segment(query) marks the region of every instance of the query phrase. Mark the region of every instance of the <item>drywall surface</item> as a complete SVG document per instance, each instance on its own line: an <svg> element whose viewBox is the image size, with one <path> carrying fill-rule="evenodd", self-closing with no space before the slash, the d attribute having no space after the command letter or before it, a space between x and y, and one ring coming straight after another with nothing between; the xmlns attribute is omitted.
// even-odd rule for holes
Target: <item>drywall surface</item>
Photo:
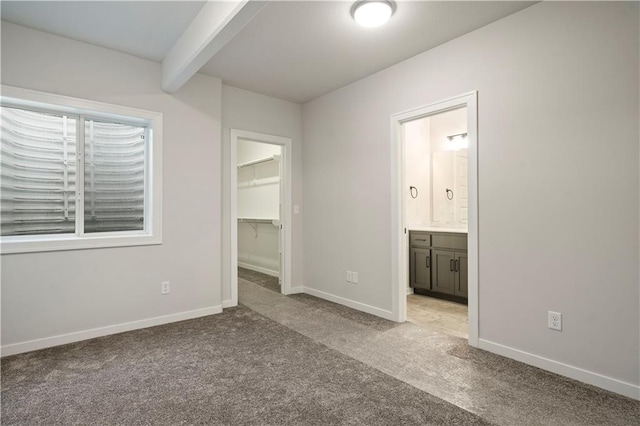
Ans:
<svg viewBox="0 0 640 426"><path fill-rule="evenodd" d="M403 135L405 143L405 175L406 189L405 221L408 226L423 226L430 223L430 176L431 172L429 127L430 121L429 117L411 121L403 124Z"/></svg>
<svg viewBox="0 0 640 426"><path fill-rule="evenodd" d="M305 211L302 201L302 106L297 104L225 85L222 85L222 139L223 143L222 158L223 179L222 186L223 206L222 215L223 219L222 223L223 239L222 277L223 287L222 300L227 301L231 299L230 276L230 253L226 249L230 244L230 203L229 182L230 130L235 129L291 138L292 142L292 205L300 205L300 214L292 214L292 245L291 249L292 267L291 286L295 287L303 285L303 264L302 217Z"/></svg>
<svg viewBox="0 0 640 426"><path fill-rule="evenodd" d="M238 223L238 264L242 267L274 276L279 276L280 270L279 245L279 229L275 226L271 224L259 223L252 224L248 223Z"/></svg>
<svg viewBox="0 0 640 426"><path fill-rule="evenodd" d="M304 105L304 286L391 311L391 254L390 115L477 90L479 117L479 338L635 385L639 384L639 162L639 76L638 3L542 2ZM549 309L563 313L563 332L546 328ZM345 283L346 270L360 272L358 285Z"/></svg>
<svg viewBox="0 0 640 426"><path fill-rule="evenodd" d="M2 346L68 333L212 307L221 305L220 261L221 257L220 234L221 207L220 186L221 144L220 140L221 80L198 74L179 91L169 96L160 89L161 69L159 64L102 48L2 22L2 84L160 112L163 116L163 245L6 255L2 255ZM161 281L171 281L171 294L161 295Z"/></svg>

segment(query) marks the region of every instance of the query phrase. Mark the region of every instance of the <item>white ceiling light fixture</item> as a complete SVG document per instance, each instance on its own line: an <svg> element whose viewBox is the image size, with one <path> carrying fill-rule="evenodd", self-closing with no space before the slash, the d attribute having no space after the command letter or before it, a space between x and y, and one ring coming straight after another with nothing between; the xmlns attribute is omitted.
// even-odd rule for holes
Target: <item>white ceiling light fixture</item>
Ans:
<svg viewBox="0 0 640 426"><path fill-rule="evenodd" d="M355 3L351 9L351 15L358 24L364 27L371 28L380 26L384 24L388 21L395 11L395 4L393 1L381 0L363 0Z"/></svg>

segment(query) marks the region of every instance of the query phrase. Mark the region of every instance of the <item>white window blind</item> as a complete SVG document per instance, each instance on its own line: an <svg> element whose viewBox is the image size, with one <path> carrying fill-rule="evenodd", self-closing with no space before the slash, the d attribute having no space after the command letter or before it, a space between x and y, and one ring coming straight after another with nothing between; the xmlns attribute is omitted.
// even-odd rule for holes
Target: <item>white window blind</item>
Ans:
<svg viewBox="0 0 640 426"><path fill-rule="evenodd" d="M1 107L1 148L0 199L1 219L0 230L2 236L71 233L75 232L75 213L77 122L76 117L29 111L15 108Z"/></svg>
<svg viewBox="0 0 640 426"><path fill-rule="evenodd" d="M89 120L85 120L84 211L84 232L127 231L144 229L145 147L146 129L142 127Z"/></svg>

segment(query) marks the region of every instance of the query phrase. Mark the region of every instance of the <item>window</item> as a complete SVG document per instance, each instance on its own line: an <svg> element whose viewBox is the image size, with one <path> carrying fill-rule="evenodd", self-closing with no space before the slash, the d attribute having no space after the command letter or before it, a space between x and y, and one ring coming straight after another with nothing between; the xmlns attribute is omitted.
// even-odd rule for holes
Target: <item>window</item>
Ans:
<svg viewBox="0 0 640 426"><path fill-rule="evenodd" d="M152 244L160 244L161 128L161 114L3 86L0 106L1 154L0 193L0 237L3 253Z"/></svg>

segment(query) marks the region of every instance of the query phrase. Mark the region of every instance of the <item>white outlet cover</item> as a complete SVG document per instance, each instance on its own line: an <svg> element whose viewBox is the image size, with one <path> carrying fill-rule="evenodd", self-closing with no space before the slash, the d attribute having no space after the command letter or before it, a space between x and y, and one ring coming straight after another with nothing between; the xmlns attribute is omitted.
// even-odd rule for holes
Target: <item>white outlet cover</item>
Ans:
<svg viewBox="0 0 640 426"><path fill-rule="evenodd" d="M548 328L555 330L562 331L562 314L558 312L550 311L548 313Z"/></svg>
<svg viewBox="0 0 640 426"><path fill-rule="evenodd" d="M352 272L352 282L354 283L358 283L358 272Z"/></svg>
<svg viewBox="0 0 640 426"><path fill-rule="evenodd" d="M352 282L352 273L351 271L347 271L346 276L347 283L348 282Z"/></svg>

